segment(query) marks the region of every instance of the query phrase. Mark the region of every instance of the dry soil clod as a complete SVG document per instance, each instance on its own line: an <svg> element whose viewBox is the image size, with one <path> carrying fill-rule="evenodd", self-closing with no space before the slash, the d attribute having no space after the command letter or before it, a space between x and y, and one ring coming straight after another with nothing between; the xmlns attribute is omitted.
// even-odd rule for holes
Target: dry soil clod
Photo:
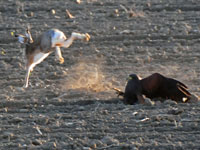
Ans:
<svg viewBox="0 0 200 150"><path fill-rule="evenodd" d="M66 13L67 17L71 19L76 18L69 12L70 11L66 9Z"/></svg>

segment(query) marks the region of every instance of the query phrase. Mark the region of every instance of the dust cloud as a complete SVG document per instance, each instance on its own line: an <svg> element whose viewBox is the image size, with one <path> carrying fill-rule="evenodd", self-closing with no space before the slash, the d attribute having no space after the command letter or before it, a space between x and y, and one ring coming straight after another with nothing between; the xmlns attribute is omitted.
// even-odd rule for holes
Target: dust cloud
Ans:
<svg viewBox="0 0 200 150"><path fill-rule="evenodd" d="M112 85L112 81L109 81L108 77L107 79L106 76L104 71L103 73L103 67L100 61L99 60L94 63L94 61L91 61L87 59L83 59L69 69L68 72L67 76L64 82L63 83L62 88L66 90L71 89L78 89L90 91L94 92L98 92L107 91L111 90Z"/></svg>

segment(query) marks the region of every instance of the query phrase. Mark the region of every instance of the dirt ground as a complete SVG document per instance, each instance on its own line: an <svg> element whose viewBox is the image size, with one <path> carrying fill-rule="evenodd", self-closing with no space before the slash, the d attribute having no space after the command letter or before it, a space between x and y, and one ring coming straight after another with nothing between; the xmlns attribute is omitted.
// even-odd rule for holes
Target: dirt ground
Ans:
<svg viewBox="0 0 200 150"><path fill-rule="evenodd" d="M163 103L154 103L150 105L124 105L116 96L115 92L109 88L115 87L124 90L127 76L132 73L145 77L157 71L169 77L177 79L189 86L190 92L200 96L200 55L199 51L200 43L200 6L198 1L174 0L165 1L157 0L125 0L121 1L113 0L81 0L80 4L75 0L50 0L46 1L38 0L0 0L0 7L0 103L0 149L23 149L34 150L38 149L79 150L116 150L177 149L200 149L200 103L178 104L169 100ZM70 48L61 48L65 62L61 65L55 58L55 53L52 54L40 64L36 66L30 77L30 88L23 89L25 73L23 52L25 46L19 43L11 34L18 33L23 33L27 26L31 27L32 34L36 36L51 28L57 28L61 30L69 37L72 32L90 33L91 38L90 42L75 41ZM75 17L67 16L66 9Z"/></svg>

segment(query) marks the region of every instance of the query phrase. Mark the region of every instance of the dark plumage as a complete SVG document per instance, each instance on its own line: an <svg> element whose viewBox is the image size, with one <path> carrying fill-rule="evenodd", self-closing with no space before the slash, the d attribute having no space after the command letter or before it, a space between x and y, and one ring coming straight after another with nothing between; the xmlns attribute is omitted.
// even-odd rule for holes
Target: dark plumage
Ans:
<svg viewBox="0 0 200 150"><path fill-rule="evenodd" d="M120 95L124 97L124 102L130 104L134 104L139 101L139 103L144 103L144 100L143 95L151 99L156 98L160 98L165 99L163 100L170 99L179 102L187 102L191 97L191 93L187 91L187 86L182 83L181 82L171 78L166 77L158 73L154 73L154 74L140 80L138 76L134 74L129 75L129 79L125 88L125 92L123 92L117 89L114 89L117 91L118 95Z"/></svg>

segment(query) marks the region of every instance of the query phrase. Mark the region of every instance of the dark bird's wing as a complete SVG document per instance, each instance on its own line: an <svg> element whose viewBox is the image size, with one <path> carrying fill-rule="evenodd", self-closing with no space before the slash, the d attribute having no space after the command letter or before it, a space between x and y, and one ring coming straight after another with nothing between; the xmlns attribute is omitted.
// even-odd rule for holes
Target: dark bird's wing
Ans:
<svg viewBox="0 0 200 150"><path fill-rule="evenodd" d="M178 81L177 86L178 89L187 96L190 97L191 97L191 93L188 91L186 90L188 89L187 86L186 86L182 83Z"/></svg>
<svg viewBox="0 0 200 150"><path fill-rule="evenodd" d="M187 90L187 86L186 86L182 83L181 82L171 78L166 78L166 80L165 84L167 85L166 88L166 92L168 96L168 98L169 98L178 102L184 102L188 101L191 97L191 93Z"/></svg>
<svg viewBox="0 0 200 150"><path fill-rule="evenodd" d="M160 97L166 99L171 99L177 101L184 102L190 99L191 94L187 91L187 86L182 83L181 82L171 78L168 78L158 73L155 73L141 80L142 88L142 93L147 97L153 99L151 98L156 98ZM185 101L184 99L185 97Z"/></svg>
<svg viewBox="0 0 200 150"><path fill-rule="evenodd" d="M164 82L163 76L157 73L155 73L147 77L142 79L143 80L139 80L141 81L142 89L142 93L147 97L152 99L153 98L162 97L161 88L160 90L161 86L163 89L163 80Z"/></svg>

